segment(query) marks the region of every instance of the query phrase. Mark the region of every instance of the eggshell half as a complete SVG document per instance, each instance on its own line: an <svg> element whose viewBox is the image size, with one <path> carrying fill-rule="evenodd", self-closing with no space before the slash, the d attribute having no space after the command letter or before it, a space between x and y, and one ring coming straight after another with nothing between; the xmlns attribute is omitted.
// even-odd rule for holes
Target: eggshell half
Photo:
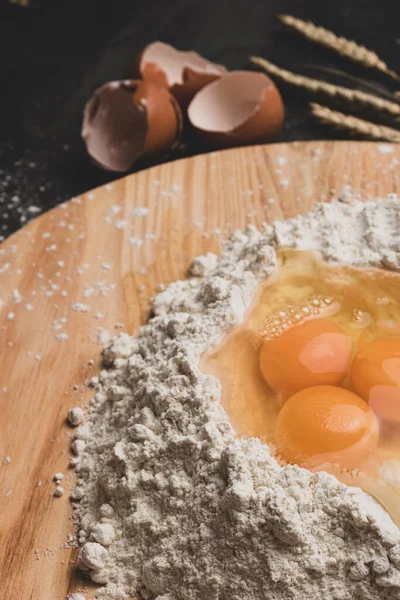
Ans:
<svg viewBox="0 0 400 600"><path fill-rule="evenodd" d="M262 73L242 71L229 72L218 80L211 83L198 92L188 107L188 116L189 120L200 136L215 147L225 147L268 142L282 129L284 117L284 107L282 99L276 87L270 78Z"/></svg>
<svg viewBox="0 0 400 600"><path fill-rule="evenodd" d="M147 81L143 81L138 84L133 94L133 100L134 104L145 108L147 115L148 130L143 150L141 154L141 158L151 158L160 155L173 148L179 141L182 131L182 115L179 105L174 97L167 90Z"/></svg>
<svg viewBox="0 0 400 600"><path fill-rule="evenodd" d="M222 75L227 72L224 66L209 61L194 51L180 51L168 44L157 41L145 47L134 68L134 76L139 74L146 80L167 88L175 97L183 108L187 107L190 101L199 90Z"/></svg>
<svg viewBox="0 0 400 600"><path fill-rule="evenodd" d="M167 90L149 82L126 80L109 82L98 89L86 105L83 119L82 134L88 153L98 165L108 170L124 172L129 169L138 158L154 157L171 149L179 138L182 126L182 116L178 104Z"/></svg>

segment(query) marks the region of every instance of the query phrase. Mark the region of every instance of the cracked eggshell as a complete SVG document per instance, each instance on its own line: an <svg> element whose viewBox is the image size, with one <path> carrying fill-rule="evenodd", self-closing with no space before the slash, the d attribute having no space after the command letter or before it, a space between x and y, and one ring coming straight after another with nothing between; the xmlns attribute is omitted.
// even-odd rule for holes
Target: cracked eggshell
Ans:
<svg viewBox="0 0 400 600"><path fill-rule="evenodd" d="M145 80L166 88L174 95L182 108L186 108L196 93L206 85L228 72L225 67L207 60L194 51L180 51L168 44L156 40L146 47L132 66L133 76L141 76Z"/></svg>
<svg viewBox="0 0 400 600"><path fill-rule="evenodd" d="M188 118L198 134L206 141L215 147L220 148L268 142L281 130L284 118L284 105L278 90L270 78L262 73L242 71L229 72L218 80L211 83L198 92L190 104L188 110Z"/></svg>
<svg viewBox="0 0 400 600"><path fill-rule="evenodd" d="M182 128L182 115L178 104L175 99L167 90L149 82L131 80L108 82L96 91L85 107L82 129L82 136L89 154L98 165L108 170L124 172L129 169L137 159L145 159L166 153L178 143Z"/></svg>

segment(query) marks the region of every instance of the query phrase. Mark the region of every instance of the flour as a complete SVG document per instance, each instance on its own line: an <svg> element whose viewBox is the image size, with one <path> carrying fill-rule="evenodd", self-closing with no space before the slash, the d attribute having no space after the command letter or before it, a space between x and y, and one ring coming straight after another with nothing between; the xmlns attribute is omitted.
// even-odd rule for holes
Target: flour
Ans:
<svg viewBox="0 0 400 600"><path fill-rule="evenodd" d="M76 407L71 409L70 409L68 413L67 418L68 421L71 426L77 426L83 423L84 421L84 413L81 407Z"/></svg>
<svg viewBox="0 0 400 600"><path fill-rule="evenodd" d="M64 493L65 490L64 489L62 486L57 486L54 491L53 495L56 497L61 497Z"/></svg>
<svg viewBox="0 0 400 600"><path fill-rule="evenodd" d="M351 600L400 599L400 532L382 507L359 489L347 487L326 473L313 474L295 466L280 467L271 456L268 447L257 439L246 440L237 438L220 403L220 383L212 376L203 374L198 367L199 356L241 320L260 282L271 274L276 266L276 247L316 248L326 260L396 269L400 268L400 201L393 197L366 204L337 202L317 206L312 213L266 227L260 234L254 227L234 233L219 261L211 254L193 261L191 278L171 284L153 300L153 316L134 338L122 333L103 350L105 368L93 381L96 390L85 424L85 436L78 435L73 444L81 500L74 502L80 521L80 567L101 585L95 596L107 600L123 600L140 591L143 597L164 600L308 600L315 597L324 600Z"/></svg>
<svg viewBox="0 0 400 600"><path fill-rule="evenodd" d="M75 312L87 312L91 309L90 308L88 305L81 303L73 303L71 306L71 310L72 310Z"/></svg>

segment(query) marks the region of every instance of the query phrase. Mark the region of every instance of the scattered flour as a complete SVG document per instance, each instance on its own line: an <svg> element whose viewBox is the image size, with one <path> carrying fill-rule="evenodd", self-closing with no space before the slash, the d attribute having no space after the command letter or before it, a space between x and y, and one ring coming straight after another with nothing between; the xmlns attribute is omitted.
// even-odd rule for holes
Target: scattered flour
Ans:
<svg viewBox="0 0 400 600"><path fill-rule="evenodd" d="M393 153L395 148L394 145L383 144L379 144L381 145L378 145L378 152L380 152L382 154L386 154Z"/></svg>
<svg viewBox="0 0 400 600"><path fill-rule="evenodd" d="M73 303L71 306L71 310L73 310L75 312L82 312L84 313L89 312L90 308L88 305L81 303Z"/></svg>
<svg viewBox="0 0 400 600"><path fill-rule="evenodd" d="M64 488L60 486L57 486L54 491L53 495L56 497L61 497L64 493Z"/></svg>
<svg viewBox="0 0 400 600"><path fill-rule="evenodd" d="M14 289L12 293L12 296L15 304L20 304L22 299L20 293L18 289Z"/></svg>
<svg viewBox="0 0 400 600"><path fill-rule="evenodd" d="M83 423L84 421L84 413L81 407L76 407L71 409L70 409L68 413L67 418L68 421L71 426L77 426Z"/></svg>
<svg viewBox="0 0 400 600"><path fill-rule="evenodd" d="M97 330L96 343L101 344L99 345L104 345L109 342L110 336L108 330L102 327L98 327Z"/></svg>
<svg viewBox="0 0 400 600"><path fill-rule="evenodd" d="M149 209L146 207L138 207L131 210L131 215L134 219L135 218L142 216L147 216L149 213Z"/></svg>
<svg viewBox="0 0 400 600"><path fill-rule="evenodd" d="M62 333L60 333L56 335L56 339L59 341L67 341L69 337L68 334Z"/></svg>
<svg viewBox="0 0 400 600"><path fill-rule="evenodd" d="M259 439L237 439L220 402L220 383L212 376L203 374L198 367L199 356L241 320L260 281L274 272L277 246L318 249L327 261L400 269L400 201L393 196L366 204L340 202L318 205L312 213L266 227L260 234L254 227L234 233L219 261L211 254L193 261L191 278L171 284L154 299L152 317L135 338L122 333L103 350L105 367L93 381L96 392L88 410L86 439L78 436L73 443L81 500L73 501L80 520L80 567L101 585L95 596L107 600L123 600L140 592L145 599L174 600L308 600L316 597L325 600L400 600L400 532L382 507L359 489L347 487L326 473L313 474L295 466L280 467Z"/></svg>

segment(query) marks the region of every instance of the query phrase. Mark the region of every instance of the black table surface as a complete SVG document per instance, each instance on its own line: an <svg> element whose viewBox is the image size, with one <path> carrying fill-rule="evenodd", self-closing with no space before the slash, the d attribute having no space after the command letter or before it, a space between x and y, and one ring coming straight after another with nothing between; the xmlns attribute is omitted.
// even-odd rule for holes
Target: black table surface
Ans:
<svg viewBox="0 0 400 600"><path fill-rule="evenodd" d="M31 0L27 7L2 0L0 11L0 67L1 71L0 114L0 240L19 228L28 220L71 197L117 178L119 174L103 171L91 163L85 151L80 135L83 106L95 88L107 81L124 77L130 61L144 45L157 39L170 43L180 49L194 49L213 61L224 64L231 70L245 67L249 55L259 54L284 67L299 70L303 64L322 65L342 69L370 80L374 76L285 30L276 17L280 12L310 20L350 39L354 39L375 51L394 69L400 70L400 45L395 41L399 36L400 0L205 0L63 0ZM316 123L307 112L307 99L296 90L280 87L285 102L286 116L284 128L277 141L324 139L348 139L346 134L335 132ZM169 159L176 159L212 149L189 139ZM322 76L317 72L307 72L312 76Z"/></svg>

